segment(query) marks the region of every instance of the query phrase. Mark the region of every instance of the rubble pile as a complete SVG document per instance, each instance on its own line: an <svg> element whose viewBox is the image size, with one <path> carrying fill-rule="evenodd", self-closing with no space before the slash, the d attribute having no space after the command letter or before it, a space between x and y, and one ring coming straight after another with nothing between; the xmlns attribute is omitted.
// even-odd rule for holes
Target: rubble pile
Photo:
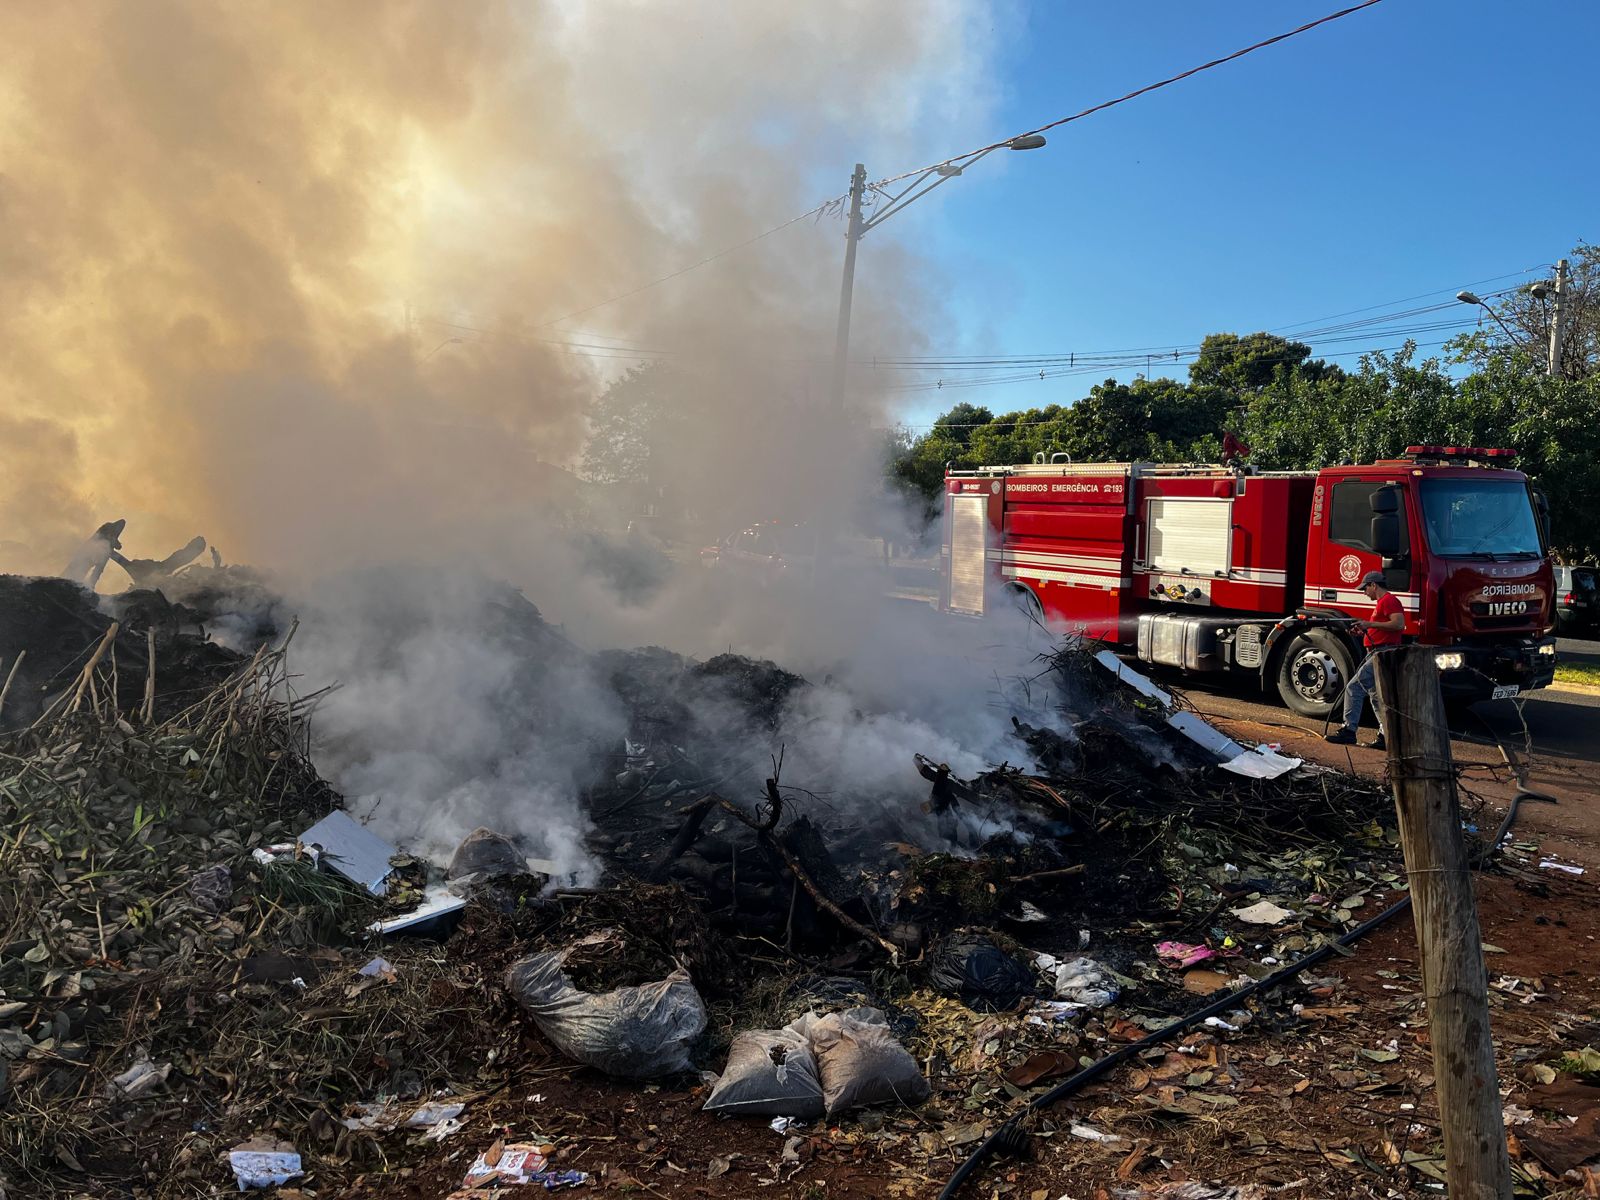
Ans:
<svg viewBox="0 0 1600 1200"><path fill-rule="evenodd" d="M164 719L199 699L238 667L239 655L207 639L197 610L170 601L161 591L137 590L103 598L68 580L0 575L0 687L9 681L0 710L0 730L17 729L32 723L73 685L113 622L129 631L105 647L105 679L95 676L95 690L111 687L120 712L140 712L145 701L151 662L155 660L154 715Z"/></svg>
<svg viewBox="0 0 1600 1200"><path fill-rule="evenodd" d="M968 778L924 757L902 765L926 797L915 841L887 839L850 794L815 795L784 773L785 749L808 728L794 713L813 685L773 664L728 654L700 663L656 648L585 655L514 592L500 604L500 634L531 674L580 662L604 679L628 718L625 742L600 752L584 794L600 881L576 888L495 830L472 830L450 862L426 863L378 842L375 865L351 851L340 798L316 773L307 718L317 696L293 695L281 645L239 653L214 644L199 617L158 592L122 597L118 624L74 584L0 579L0 600L17 606L4 654L33 664L0 753L0 1182L22 1195L112 1195L131 1181L154 1198L213 1194L232 1163L287 1173L330 1194L462 1119L461 1110L535 1069L644 1078L711 1070L710 1110L792 1121L850 1121L863 1106L922 1104L935 1130L996 1113L1068 1070L1345 931L1400 886L1382 792L1347 777L1297 771L1269 779L1233 774L1167 724L1168 710L1072 649L1046 660L1017 703L1013 759ZM1209 1035L1289 1020L1290 995L1225 1015ZM517 1161L554 1186L588 1178L542 1142ZM158 660L152 693L137 660L153 639ZM476 1179L506 1170L492 1147Z"/></svg>

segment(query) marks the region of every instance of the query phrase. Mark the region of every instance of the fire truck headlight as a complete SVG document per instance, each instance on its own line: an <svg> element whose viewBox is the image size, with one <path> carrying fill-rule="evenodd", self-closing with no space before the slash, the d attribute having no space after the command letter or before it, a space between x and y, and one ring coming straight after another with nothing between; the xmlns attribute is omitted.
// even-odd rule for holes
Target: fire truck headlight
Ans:
<svg viewBox="0 0 1600 1200"><path fill-rule="evenodd" d="M1435 659L1437 667L1442 671L1455 670L1462 668L1465 664L1465 654L1459 651L1444 651L1436 654Z"/></svg>
<svg viewBox="0 0 1600 1200"><path fill-rule="evenodd" d="M1555 643L1543 643L1538 648L1538 653L1543 656L1555 657L1557 650Z"/></svg>

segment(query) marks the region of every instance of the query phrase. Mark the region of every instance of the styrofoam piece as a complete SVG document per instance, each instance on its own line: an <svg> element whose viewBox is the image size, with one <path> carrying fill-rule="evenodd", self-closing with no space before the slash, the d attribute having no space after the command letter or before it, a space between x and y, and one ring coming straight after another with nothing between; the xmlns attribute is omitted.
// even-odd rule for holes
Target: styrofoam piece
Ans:
<svg viewBox="0 0 1600 1200"><path fill-rule="evenodd" d="M374 895L385 895L386 880L391 872L390 860L399 853L398 849L382 839L341 810L336 810L302 833L298 839L303 845L319 847L321 864L364 887Z"/></svg>
<svg viewBox="0 0 1600 1200"><path fill-rule="evenodd" d="M1170 707L1173 702L1172 696L1144 675L1130 667L1109 650L1100 650L1095 653L1095 660L1122 681L1149 698L1154 699L1163 705Z"/></svg>

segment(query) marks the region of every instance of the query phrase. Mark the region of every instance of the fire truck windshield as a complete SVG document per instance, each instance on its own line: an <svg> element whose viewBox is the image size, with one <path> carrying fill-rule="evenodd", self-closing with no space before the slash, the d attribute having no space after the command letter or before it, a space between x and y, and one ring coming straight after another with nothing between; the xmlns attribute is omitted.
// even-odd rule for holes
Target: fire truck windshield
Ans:
<svg viewBox="0 0 1600 1200"><path fill-rule="evenodd" d="M1421 481L1421 502L1428 541L1433 553L1441 557L1523 558L1543 556L1542 541L1527 486L1519 482L1469 478L1440 478Z"/></svg>

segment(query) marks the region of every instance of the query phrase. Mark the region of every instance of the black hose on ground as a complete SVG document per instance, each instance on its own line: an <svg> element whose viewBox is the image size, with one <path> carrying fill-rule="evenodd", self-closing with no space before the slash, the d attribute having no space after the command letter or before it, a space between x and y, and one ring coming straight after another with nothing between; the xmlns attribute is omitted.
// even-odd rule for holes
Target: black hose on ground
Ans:
<svg viewBox="0 0 1600 1200"><path fill-rule="evenodd" d="M1264 978L1227 993L1197 1011L1103 1057L1030 1102L991 1133L955 1171L939 1195L939 1200L952 1200L962 1186L997 1150L1015 1154L1025 1147L1027 1134L1020 1123L1028 1114L1059 1102L1139 1053L1188 1030L1260 993L1276 987L1336 953L1336 948L1349 947L1380 926L1409 909L1412 900L1410 894L1340 937ZM1503 820L1490 843L1473 867L1477 869L1495 854L1514 823L1523 798L1553 799L1519 785Z"/></svg>

